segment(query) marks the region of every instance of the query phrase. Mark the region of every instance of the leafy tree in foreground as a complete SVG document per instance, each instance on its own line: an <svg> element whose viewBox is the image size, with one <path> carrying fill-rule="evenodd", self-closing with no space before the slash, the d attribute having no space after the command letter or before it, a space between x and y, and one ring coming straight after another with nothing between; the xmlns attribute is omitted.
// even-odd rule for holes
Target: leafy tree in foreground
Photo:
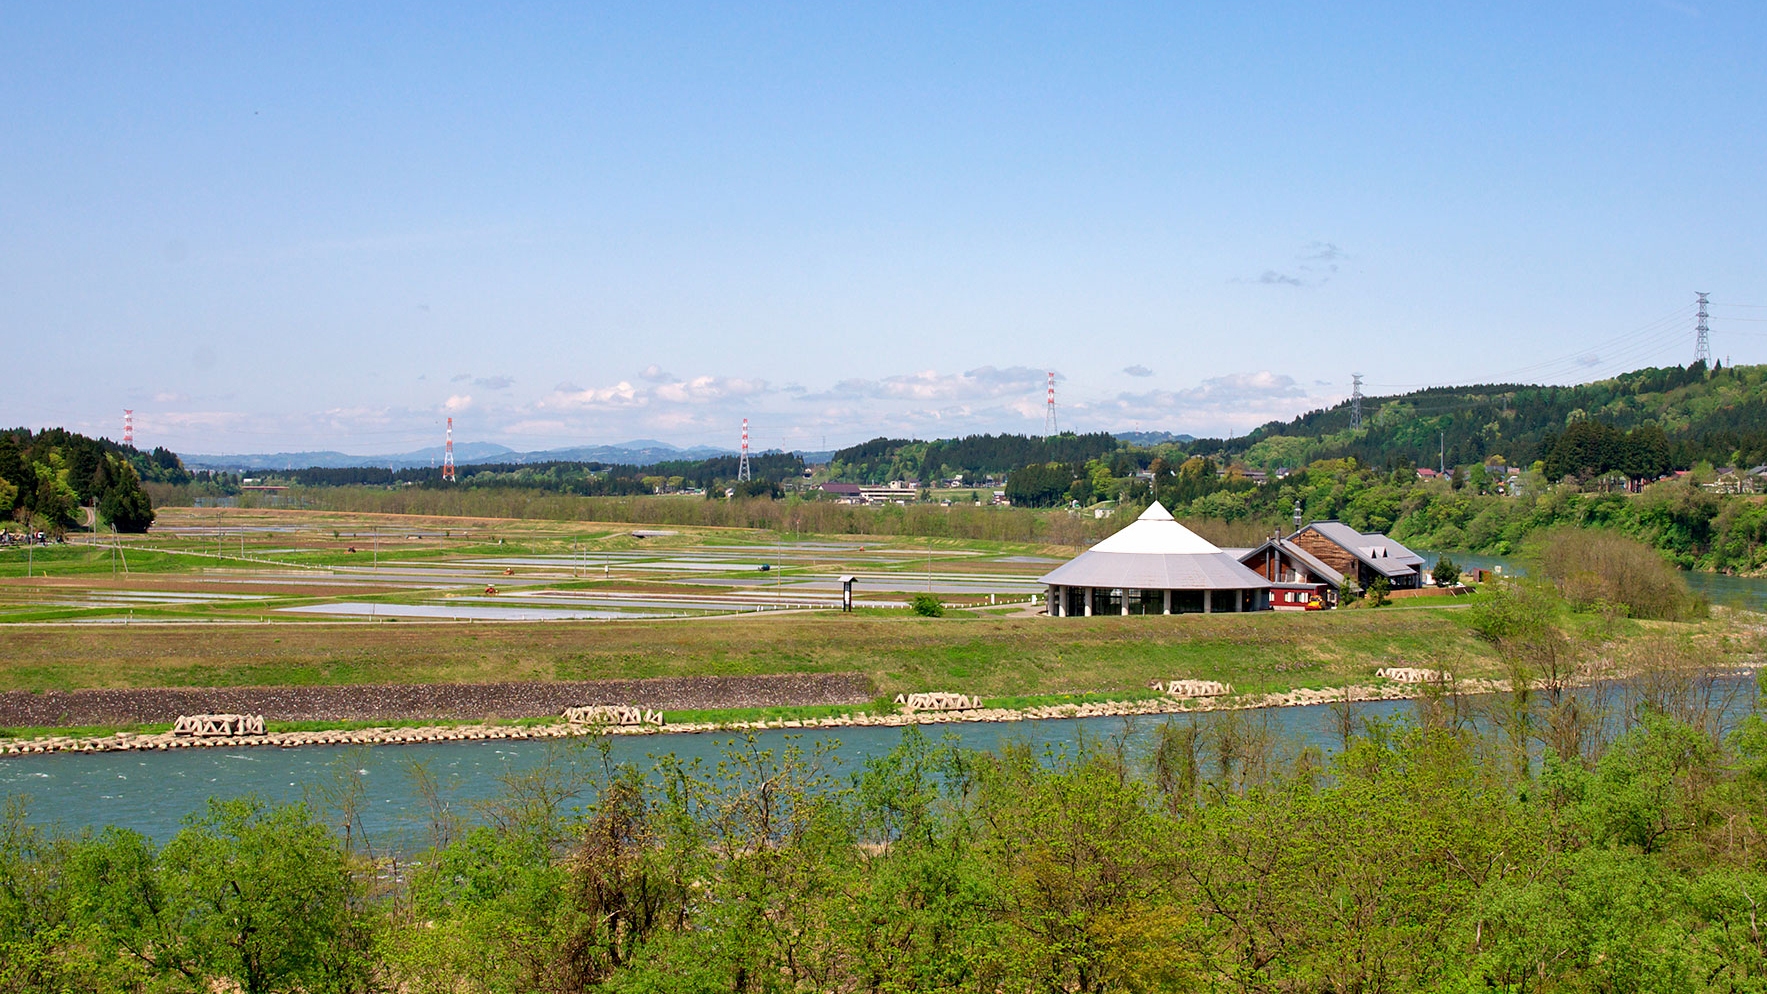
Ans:
<svg viewBox="0 0 1767 994"><path fill-rule="evenodd" d="M365 990L370 966L366 955L372 919L361 905L361 885L337 840L300 805L274 807L255 797L211 802L160 851L138 833L113 829L81 852L73 873L80 884L83 917L102 937L108 963L115 974L172 983L174 989L209 990L214 978L224 978L248 994L294 989L343 992Z"/></svg>

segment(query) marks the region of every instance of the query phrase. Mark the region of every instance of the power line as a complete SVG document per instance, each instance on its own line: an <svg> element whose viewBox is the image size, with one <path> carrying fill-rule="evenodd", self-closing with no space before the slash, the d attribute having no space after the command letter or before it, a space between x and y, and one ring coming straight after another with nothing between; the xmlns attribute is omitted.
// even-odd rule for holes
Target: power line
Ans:
<svg viewBox="0 0 1767 994"><path fill-rule="evenodd" d="M1581 365L1586 356L1637 342L1640 336L1652 336L1677 325L1684 320L1693 305L1685 305L1629 331L1600 342L1593 343L1569 354L1521 366L1498 374L1489 381L1496 382L1514 375L1552 368Z"/></svg>

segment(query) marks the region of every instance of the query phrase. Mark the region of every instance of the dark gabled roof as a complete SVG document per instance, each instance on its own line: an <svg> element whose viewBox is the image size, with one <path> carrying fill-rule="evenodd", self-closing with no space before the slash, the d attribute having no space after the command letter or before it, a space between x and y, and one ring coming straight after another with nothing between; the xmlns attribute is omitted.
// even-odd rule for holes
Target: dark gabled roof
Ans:
<svg viewBox="0 0 1767 994"><path fill-rule="evenodd" d="M1355 555L1359 561L1385 576L1394 577L1416 572L1424 559L1394 540L1377 533L1361 533L1335 520L1309 523L1302 531L1310 529Z"/></svg>
<svg viewBox="0 0 1767 994"><path fill-rule="evenodd" d="M1341 585L1344 580L1342 574L1288 539L1272 539L1253 549L1245 550L1237 557L1242 564L1275 544L1281 553L1302 563L1312 572L1324 578L1334 585Z"/></svg>

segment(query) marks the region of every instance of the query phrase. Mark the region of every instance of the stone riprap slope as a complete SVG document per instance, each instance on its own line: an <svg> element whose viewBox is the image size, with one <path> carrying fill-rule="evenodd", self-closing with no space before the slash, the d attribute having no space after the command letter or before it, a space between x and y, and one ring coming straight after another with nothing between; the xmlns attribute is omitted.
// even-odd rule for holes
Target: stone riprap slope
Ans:
<svg viewBox="0 0 1767 994"><path fill-rule="evenodd" d="M167 723L186 713L262 713L270 721L481 720L560 715L566 707L594 704L625 704L666 711L759 707L868 704L877 694L867 677L854 673L835 673L510 683L191 688L88 689L34 693L22 691L0 693L0 726L87 726Z"/></svg>

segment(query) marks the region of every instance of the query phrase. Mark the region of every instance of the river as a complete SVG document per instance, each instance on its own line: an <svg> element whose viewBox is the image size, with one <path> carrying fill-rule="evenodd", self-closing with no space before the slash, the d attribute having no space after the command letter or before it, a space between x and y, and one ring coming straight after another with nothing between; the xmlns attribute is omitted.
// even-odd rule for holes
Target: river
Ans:
<svg viewBox="0 0 1767 994"><path fill-rule="evenodd" d="M184 816L201 808L209 797L227 798L252 793L274 801L296 802L342 777L360 777L365 791L363 827L377 844L406 849L421 837L429 814L406 769L412 762L424 764L453 808L470 818L475 805L500 794L505 776L534 768L552 752L580 762L601 762L593 751L557 741L493 740L353 747L297 747L204 748L161 752L64 753L0 758L0 795L24 795L29 821L72 829L118 824L164 840L176 832ZM992 749L1015 739L1053 748L1126 736L1131 755L1145 753L1163 716L1129 720L1119 717L941 724L921 729L930 737L954 735L965 749ZM761 746L779 751L793 741L807 752L823 741L832 743L836 772L853 770L867 757L885 753L901 740L902 728L853 726L829 729L773 730L755 733ZM713 766L733 733L608 736L613 761L649 765L654 755L672 753L684 761L700 758ZM1337 746L1326 705L1238 711L1246 720L1265 722L1285 744L1316 745L1328 752ZM1411 714L1411 701L1379 701L1358 705L1364 718L1392 718ZM1197 720L1191 715L1172 715L1172 721Z"/></svg>

